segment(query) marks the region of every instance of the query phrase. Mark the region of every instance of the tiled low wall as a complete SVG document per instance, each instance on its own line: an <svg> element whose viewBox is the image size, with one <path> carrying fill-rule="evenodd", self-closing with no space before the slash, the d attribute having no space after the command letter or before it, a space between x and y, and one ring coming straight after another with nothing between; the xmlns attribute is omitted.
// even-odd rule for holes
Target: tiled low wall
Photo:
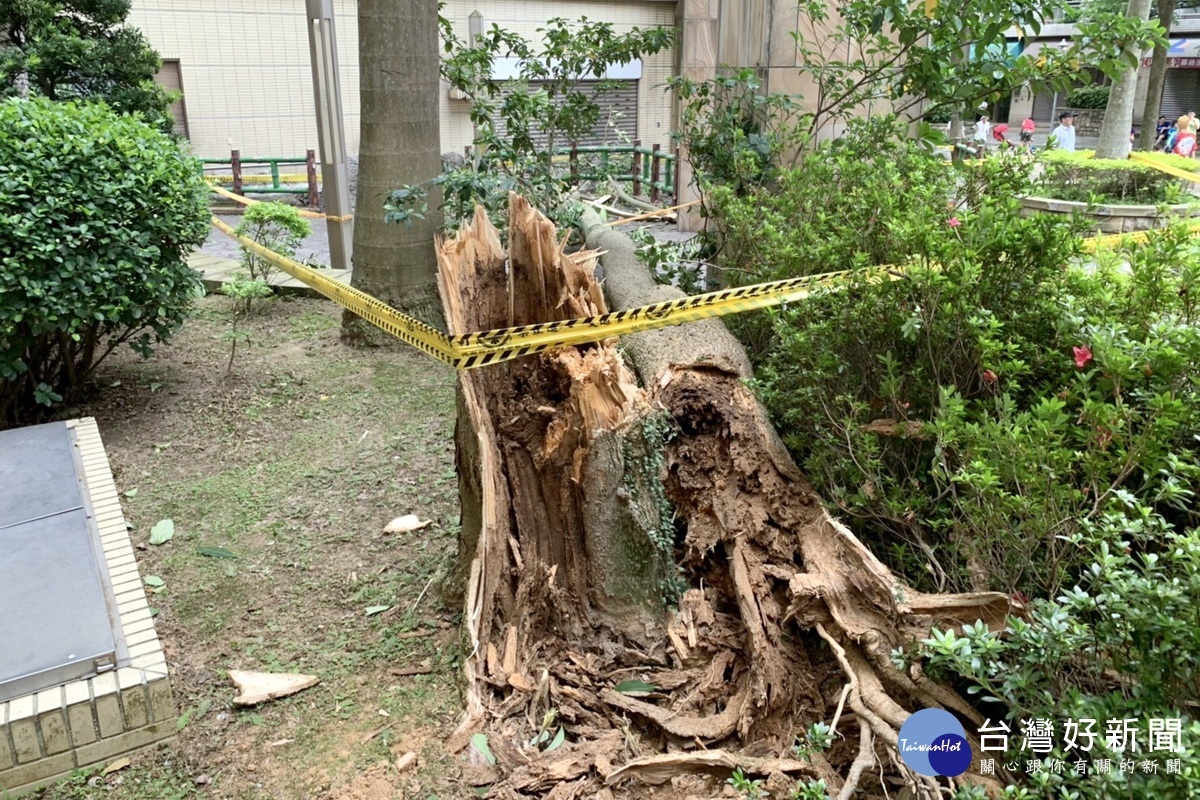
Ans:
<svg viewBox="0 0 1200 800"><path fill-rule="evenodd" d="M158 640L108 462L95 421L89 418L72 421L87 490L90 514L96 524L115 597L123 648L127 653L116 670L0 703L0 797L15 797L58 779L75 769L102 763L175 734L177 718L165 658Z"/></svg>

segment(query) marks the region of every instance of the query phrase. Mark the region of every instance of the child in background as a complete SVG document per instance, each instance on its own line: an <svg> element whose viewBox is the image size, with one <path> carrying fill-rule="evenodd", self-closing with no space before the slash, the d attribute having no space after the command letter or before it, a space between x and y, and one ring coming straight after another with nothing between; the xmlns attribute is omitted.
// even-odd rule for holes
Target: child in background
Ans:
<svg viewBox="0 0 1200 800"><path fill-rule="evenodd" d="M1170 122L1167 130L1162 151L1168 153L1172 152L1175 142L1179 132L1179 128L1177 122Z"/></svg>
<svg viewBox="0 0 1200 800"><path fill-rule="evenodd" d="M1019 135L1019 140L1023 151L1030 154L1033 152L1033 136L1035 129L1035 122L1030 118L1025 118L1022 123Z"/></svg>
<svg viewBox="0 0 1200 800"><path fill-rule="evenodd" d="M1190 129L1190 125L1191 119L1186 115L1180 117L1177 121L1178 133L1175 138L1172 152L1178 155L1190 158L1194 156L1196 141L1196 133Z"/></svg>

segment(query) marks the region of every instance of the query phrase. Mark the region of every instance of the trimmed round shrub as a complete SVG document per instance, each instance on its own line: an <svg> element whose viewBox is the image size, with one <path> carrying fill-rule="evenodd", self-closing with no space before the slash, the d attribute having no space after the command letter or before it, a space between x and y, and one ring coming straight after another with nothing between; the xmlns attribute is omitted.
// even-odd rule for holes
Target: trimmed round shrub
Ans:
<svg viewBox="0 0 1200 800"><path fill-rule="evenodd" d="M1079 109L1107 109L1111 86L1104 86L1093 86L1077 88L1069 92L1067 99L1067 105L1072 108Z"/></svg>
<svg viewBox="0 0 1200 800"><path fill-rule="evenodd" d="M207 189L197 164L170 137L135 117L119 115L103 105L59 103L40 98L0 102L0 428L44 419L56 405L79 400L96 366L122 342L144 355L181 325L200 287L198 274L186 264L186 256L205 239L208 228Z"/></svg>

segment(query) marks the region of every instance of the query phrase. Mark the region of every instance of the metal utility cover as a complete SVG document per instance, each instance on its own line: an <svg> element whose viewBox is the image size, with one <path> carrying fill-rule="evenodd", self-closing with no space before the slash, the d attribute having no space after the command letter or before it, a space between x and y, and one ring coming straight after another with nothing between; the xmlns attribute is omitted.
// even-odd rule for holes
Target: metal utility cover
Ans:
<svg viewBox="0 0 1200 800"><path fill-rule="evenodd" d="M0 432L0 702L87 676L115 667L118 645L115 602L75 448L73 431L63 422Z"/></svg>

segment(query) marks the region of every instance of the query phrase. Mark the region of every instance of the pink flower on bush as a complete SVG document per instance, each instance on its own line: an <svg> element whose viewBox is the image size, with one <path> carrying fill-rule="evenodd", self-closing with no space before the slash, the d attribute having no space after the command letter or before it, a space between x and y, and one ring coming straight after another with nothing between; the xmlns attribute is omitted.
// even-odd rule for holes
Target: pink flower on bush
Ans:
<svg viewBox="0 0 1200 800"><path fill-rule="evenodd" d="M947 222L948 225L953 228L957 228L961 225L961 221L955 216L949 218Z"/></svg>
<svg viewBox="0 0 1200 800"><path fill-rule="evenodd" d="M1075 362L1077 368L1084 369L1093 359L1093 355L1089 347L1085 345L1073 347Z"/></svg>
<svg viewBox="0 0 1200 800"><path fill-rule="evenodd" d="M982 376L986 383L994 383L997 379L996 374L992 370L988 369L983 371Z"/></svg>

